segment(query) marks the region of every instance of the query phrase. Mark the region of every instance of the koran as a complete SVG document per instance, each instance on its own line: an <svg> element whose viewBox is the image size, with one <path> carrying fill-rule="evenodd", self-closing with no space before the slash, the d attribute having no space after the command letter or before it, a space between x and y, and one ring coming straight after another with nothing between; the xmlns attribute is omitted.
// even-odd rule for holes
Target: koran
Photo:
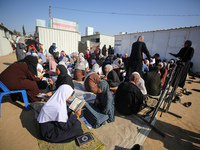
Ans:
<svg viewBox="0 0 200 150"><path fill-rule="evenodd" d="M81 100L77 98L75 98L71 104L69 106L70 109L74 111L78 110L76 109L80 109L85 105L85 101Z"/></svg>

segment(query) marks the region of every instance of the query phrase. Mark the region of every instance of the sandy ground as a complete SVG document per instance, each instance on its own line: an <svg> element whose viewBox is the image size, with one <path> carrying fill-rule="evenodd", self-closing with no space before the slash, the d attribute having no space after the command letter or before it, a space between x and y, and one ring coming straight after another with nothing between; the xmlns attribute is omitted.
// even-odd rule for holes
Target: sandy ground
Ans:
<svg viewBox="0 0 200 150"><path fill-rule="evenodd" d="M3 99L1 106L0 130L0 150L27 150L25 149L39 150L37 139L35 138L34 131L35 129L33 124L32 124L34 116L34 115L33 111L26 111L23 103L19 102L15 102L13 106L13 104L10 98L5 96ZM5 69L11 64L16 61L16 57L15 53L13 53L8 55L0 57L0 72L1 72Z"/></svg>
<svg viewBox="0 0 200 150"><path fill-rule="evenodd" d="M200 90L200 79L198 78L192 80L187 78L192 81L191 84L188 84L188 80L186 86L192 93L192 95L185 95L181 99L181 103L188 102L192 102L192 104L188 109L179 103L172 103L170 110L171 111L178 114L182 116L182 118L177 118L165 112L160 118L160 111L158 114L158 119L155 126L166 134L166 138L163 138L158 134L152 130L143 145L146 150L163 150L168 149L173 150L177 149L184 150L200 149L200 113L199 109L200 103L200 93L194 89ZM26 111L23 103L19 102L11 103L10 97L4 97L1 107L0 130L0 150L21 150L30 149L37 150L39 149L37 140L35 137L35 129L33 123L34 113L31 111ZM16 61L16 57L15 52L6 56L0 57L0 73L9 65Z"/></svg>
<svg viewBox="0 0 200 150"><path fill-rule="evenodd" d="M190 79L188 76L185 87L191 91L193 93L190 95L184 95L181 99L181 103L173 103L170 107L170 111L182 116L182 118L178 118L167 113L164 113L161 118L160 116L161 112L158 112L158 115L157 120L155 126L166 134L166 138L163 138L156 133L152 130L151 131L149 135L145 141L143 145L144 146L146 150L163 150L167 149L174 150L189 150L200 149L200 110L199 112L200 106L200 91L196 91L196 90L200 90L200 79L198 78L194 79ZM186 107L180 104L185 102L192 102L192 105L190 107ZM189 81L191 81L191 84L188 84Z"/></svg>

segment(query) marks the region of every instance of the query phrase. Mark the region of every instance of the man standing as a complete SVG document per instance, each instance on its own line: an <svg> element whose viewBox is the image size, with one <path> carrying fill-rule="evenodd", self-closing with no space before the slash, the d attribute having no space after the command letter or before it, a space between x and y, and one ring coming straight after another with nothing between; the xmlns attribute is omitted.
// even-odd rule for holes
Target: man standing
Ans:
<svg viewBox="0 0 200 150"><path fill-rule="evenodd" d="M179 52L178 54L174 54L170 53L169 54L175 57L179 57L180 60L178 60L185 63L182 73L181 78L179 82L179 85L178 86L182 88L184 87L188 71L189 71L190 67L190 63L194 53L194 50L192 46L191 48L192 42L190 40L186 40L188 41L185 41L184 46Z"/></svg>
<svg viewBox="0 0 200 150"><path fill-rule="evenodd" d="M49 49L49 53L52 54L57 64L59 61L59 57L58 59L59 55L59 52L56 52L56 47L57 49L56 44L57 43L53 43L50 47Z"/></svg>
<svg viewBox="0 0 200 150"><path fill-rule="evenodd" d="M140 79L140 76L137 74L133 73L132 75L131 73L130 81L128 82L124 82L120 84L116 92L115 99L115 106L118 112L124 115L129 115L138 113L140 111L143 100L143 95L139 88L138 89L137 85Z"/></svg>
<svg viewBox="0 0 200 150"><path fill-rule="evenodd" d="M145 53L148 58L148 59L152 59L150 55L148 50L147 49L146 44L142 41L144 41L144 36L139 36L137 41L136 42L132 44L132 49L129 61L127 70L125 71L127 71L125 80L128 81L130 76L132 72L138 72L142 78L142 68L143 62L142 64L143 57L143 53Z"/></svg>
<svg viewBox="0 0 200 150"><path fill-rule="evenodd" d="M39 46L39 38L37 37L35 37L35 41L34 45L38 53L40 51Z"/></svg>

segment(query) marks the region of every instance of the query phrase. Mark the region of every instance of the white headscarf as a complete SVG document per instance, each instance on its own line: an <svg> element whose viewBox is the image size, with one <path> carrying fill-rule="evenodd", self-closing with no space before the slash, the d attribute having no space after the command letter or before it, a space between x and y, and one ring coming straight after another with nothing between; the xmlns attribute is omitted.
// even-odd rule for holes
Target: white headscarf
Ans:
<svg viewBox="0 0 200 150"><path fill-rule="evenodd" d="M114 60L112 66L114 67L112 68L121 67L123 64L123 62L121 58L118 58Z"/></svg>
<svg viewBox="0 0 200 150"><path fill-rule="evenodd" d="M21 43L25 45L25 37L23 36L21 36L18 42L19 43Z"/></svg>
<svg viewBox="0 0 200 150"><path fill-rule="evenodd" d="M82 53L83 52L79 53L79 58L83 57L85 55Z"/></svg>
<svg viewBox="0 0 200 150"><path fill-rule="evenodd" d="M80 61L84 61L86 60L82 57L79 57Z"/></svg>
<svg viewBox="0 0 200 150"><path fill-rule="evenodd" d="M109 72L113 70L113 69L112 65L108 64L104 67L107 68L108 72L107 71L106 76L110 73Z"/></svg>
<svg viewBox="0 0 200 150"><path fill-rule="evenodd" d="M73 88L72 90L71 86L64 84L65 85L61 85L48 101L46 103L42 108L38 117L37 120L39 123L43 123L51 121L63 122L67 122L68 118L67 112L66 101L72 94L73 92Z"/></svg>
<svg viewBox="0 0 200 150"><path fill-rule="evenodd" d="M64 65L66 68L67 70L68 62L68 58L67 57L63 57L63 59L57 64Z"/></svg>
<svg viewBox="0 0 200 150"><path fill-rule="evenodd" d="M139 75L140 78L139 81L136 86L139 88L143 95L146 95L147 93L147 91L145 85L145 81L141 78L139 73L138 72L134 72L131 74L135 74Z"/></svg>
<svg viewBox="0 0 200 150"><path fill-rule="evenodd" d="M40 69L41 71L42 72L43 72L43 68L41 64L37 63L37 70Z"/></svg>
<svg viewBox="0 0 200 150"><path fill-rule="evenodd" d="M164 66L163 62L159 62L158 66L159 65L161 65L163 67Z"/></svg>

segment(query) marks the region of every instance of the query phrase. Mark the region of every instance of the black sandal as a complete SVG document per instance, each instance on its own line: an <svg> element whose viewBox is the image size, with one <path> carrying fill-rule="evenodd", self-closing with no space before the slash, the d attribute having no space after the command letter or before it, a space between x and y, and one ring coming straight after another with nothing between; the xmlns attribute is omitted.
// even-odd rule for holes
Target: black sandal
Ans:
<svg viewBox="0 0 200 150"><path fill-rule="evenodd" d="M182 104L186 107L189 107L193 104L191 102L187 102Z"/></svg>

